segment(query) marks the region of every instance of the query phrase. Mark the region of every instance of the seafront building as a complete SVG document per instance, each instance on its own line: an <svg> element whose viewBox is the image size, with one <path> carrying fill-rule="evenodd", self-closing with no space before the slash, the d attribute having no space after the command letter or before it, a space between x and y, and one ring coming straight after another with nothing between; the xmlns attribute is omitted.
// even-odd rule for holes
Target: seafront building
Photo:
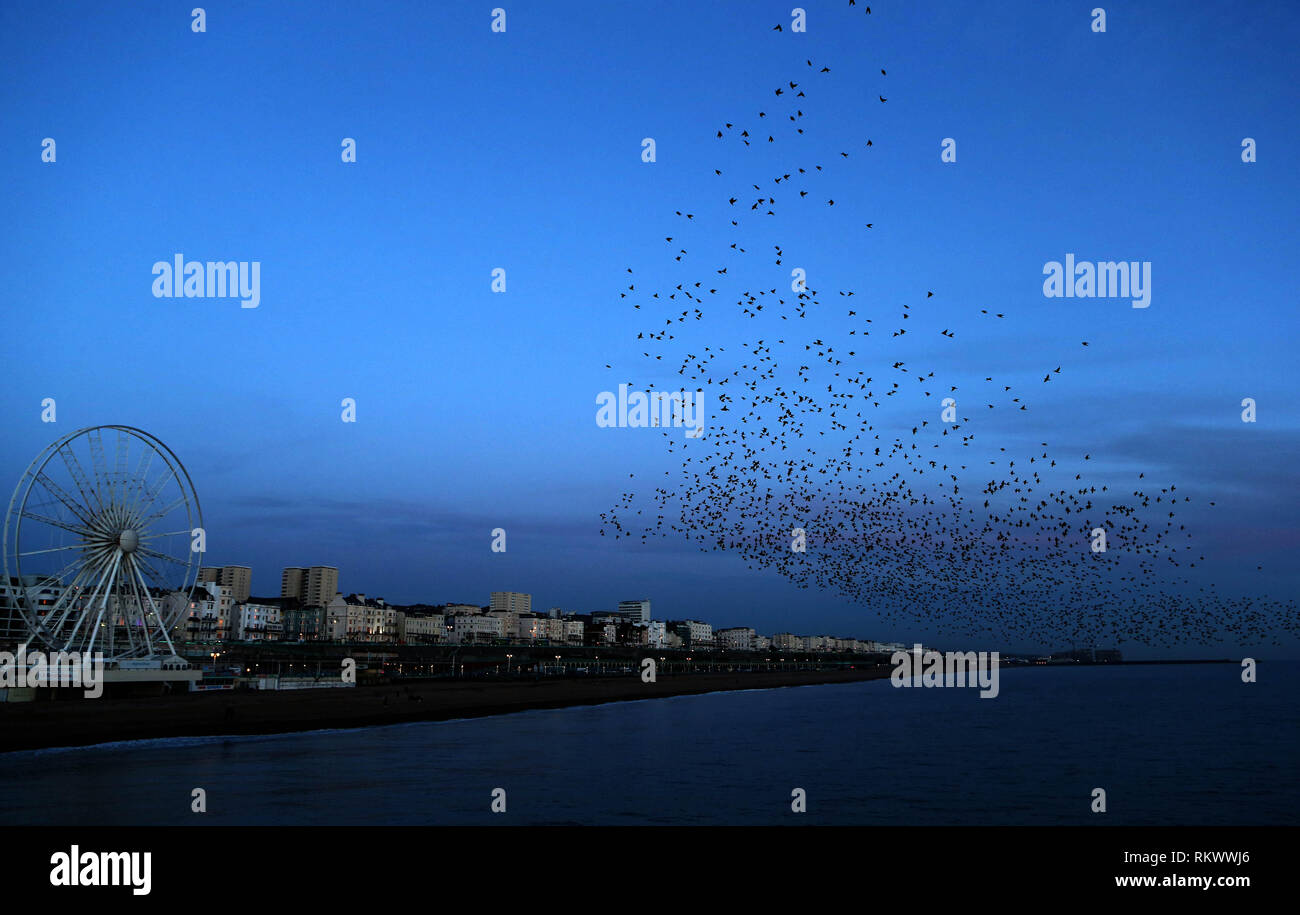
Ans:
<svg viewBox="0 0 1300 915"><path fill-rule="evenodd" d="M711 624L695 620L668 621L667 628L682 639L683 646L689 650L709 650L715 647L715 640Z"/></svg>
<svg viewBox="0 0 1300 915"><path fill-rule="evenodd" d="M463 614L453 617L452 640L458 644L490 643L505 637L504 621L499 616Z"/></svg>
<svg viewBox="0 0 1300 915"><path fill-rule="evenodd" d="M233 603L231 628L234 639L241 641L280 641L283 634L283 625L282 608L277 604L254 603L246 601Z"/></svg>
<svg viewBox="0 0 1300 915"><path fill-rule="evenodd" d="M414 615L401 611L397 611L397 637L399 642L405 644L442 644L447 642L446 617L442 614L432 614L421 616Z"/></svg>
<svg viewBox="0 0 1300 915"><path fill-rule="evenodd" d="M552 606L545 615L533 612L531 593L493 590L486 606L463 604L396 606L364 594L337 592L338 568L325 566L283 568L280 597L250 597L251 567L221 566L201 570L192 593L157 594L176 617L172 638L190 645L229 642L327 642L400 645L531 645L624 647L701 652L754 652L771 651L887 653L905 649L905 645L823 635L798 635L786 632L765 637L750 626L733 626L715 630L710 623L693 619L655 620L650 599L619 600L616 610L579 613ZM0 581L0 650L11 650L27 637L27 625L14 607L18 599L38 608L55 606L64 589L59 583ZM1118 660L1118 654L1097 650L1096 660Z"/></svg>
<svg viewBox="0 0 1300 915"><path fill-rule="evenodd" d="M282 638L287 641L320 641L330 639L328 609L320 606L302 607L295 601L287 601L282 608Z"/></svg>
<svg viewBox="0 0 1300 915"><path fill-rule="evenodd" d="M398 627L396 609L388 606L382 599L367 598L365 594L352 594L345 597L337 594L327 605L328 628L333 641L360 642L396 642Z"/></svg>
<svg viewBox="0 0 1300 915"><path fill-rule="evenodd" d="M226 587L210 581L199 581L187 600L184 592L173 592L167 596L168 612L175 613L179 604L180 611L172 630L172 637L187 642L219 642L232 638L231 627L234 615L234 597Z"/></svg>
<svg viewBox="0 0 1300 915"><path fill-rule="evenodd" d="M718 630L715 635L715 640L718 648L736 650L750 651L754 650L756 633L753 628L745 627L735 627Z"/></svg>

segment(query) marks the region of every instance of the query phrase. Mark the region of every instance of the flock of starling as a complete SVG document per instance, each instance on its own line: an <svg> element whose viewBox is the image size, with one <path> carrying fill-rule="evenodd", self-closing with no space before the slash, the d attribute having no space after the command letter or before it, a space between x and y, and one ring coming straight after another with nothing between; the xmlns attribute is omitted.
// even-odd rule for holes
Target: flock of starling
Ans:
<svg viewBox="0 0 1300 915"><path fill-rule="evenodd" d="M669 279L652 292L632 278L619 298L643 321L636 350L665 381L644 390L705 391L704 436L687 438L679 427L662 430L668 453L680 456L680 468L649 493L628 492L602 517L601 533L617 538L684 537L704 551L724 551L741 557L751 568L773 570L803 588L838 594L876 618L969 638L1041 645L1277 643L1282 631L1298 632L1295 601L1231 598L1187 574L1204 561L1179 515L1192 500L1173 483L1148 481L1143 470L1122 486L1088 479L1093 454L1060 455L1045 441L1029 449L984 442L981 421L999 411L1030 411L1030 395L983 371L974 391L943 375L942 355L957 333L932 321L931 290L898 307L868 304L846 289L831 297L803 285L793 290L785 245L777 239L786 209L843 206L826 187L832 166L871 155L872 142L818 156L804 132L810 99L834 70L808 59L803 72L768 88L755 111L715 127L722 162L709 177L720 186L721 242L691 208L673 211L679 227L665 238ZM695 336L707 314L734 309L718 323L756 327L751 341ZM922 367L895 357L904 338L931 337L937 362ZM801 332L801 323L823 326L834 316L839 335ZM979 320L1007 320L1007 311L981 307ZM1047 364L1041 384L1058 383L1063 368ZM713 242L719 250L704 257L688 249ZM766 167L772 158L789 157L789 168ZM1105 550L1096 550L1098 527L1105 532ZM804 531L804 550L798 550L796 528Z"/></svg>

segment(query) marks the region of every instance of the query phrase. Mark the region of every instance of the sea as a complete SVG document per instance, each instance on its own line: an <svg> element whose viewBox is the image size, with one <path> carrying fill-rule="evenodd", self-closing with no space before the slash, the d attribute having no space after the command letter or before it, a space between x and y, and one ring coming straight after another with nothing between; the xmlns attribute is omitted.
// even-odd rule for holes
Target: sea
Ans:
<svg viewBox="0 0 1300 915"><path fill-rule="evenodd" d="M163 739L0 754L0 823L7 825L530 825L1228 825L1293 824L1300 820L1300 662L1260 663L1256 683L1244 683L1237 664L1002 668L997 698L981 698L973 688L898 688L890 680L718 693L519 713L483 718L268 736ZM205 812L195 812L195 789L202 789Z"/></svg>

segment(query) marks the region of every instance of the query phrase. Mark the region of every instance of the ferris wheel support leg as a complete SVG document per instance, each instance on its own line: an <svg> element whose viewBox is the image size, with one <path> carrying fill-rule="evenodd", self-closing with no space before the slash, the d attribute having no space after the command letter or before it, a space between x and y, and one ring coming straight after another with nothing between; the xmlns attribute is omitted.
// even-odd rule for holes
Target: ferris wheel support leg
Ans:
<svg viewBox="0 0 1300 915"><path fill-rule="evenodd" d="M99 628L106 610L110 592L119 572L121 563L121 554L117 553L115 557L108 581L108 587L103 590L103 594L100 600L100 608L97 614L93 625L87 632L85 638L85 647L82 653L88 655L92 653L94 643L99 636Z"/></svg>
<svg viewBox="0 0 1300 915"><path fill-rule="evenodd" d="M87 608L93 607L105 585L106 580L103 576L107 571L109 564L115 561L114 557L106 556L97 567L93 575L100 577L89 600L86 605ZM89 608L78 617L76 624L66 640L66 646L71 646L75 641L82 625L89 616ZM52 631L57 635L58 629Z"/></svg>

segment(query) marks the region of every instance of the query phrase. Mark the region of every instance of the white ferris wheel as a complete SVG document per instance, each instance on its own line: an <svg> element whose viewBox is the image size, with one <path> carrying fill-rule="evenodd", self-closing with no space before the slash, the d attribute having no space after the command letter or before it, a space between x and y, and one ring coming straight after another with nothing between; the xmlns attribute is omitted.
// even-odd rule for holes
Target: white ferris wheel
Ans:
<svg viewBox="0 0 1300 915"><path fill-rule="evenodd" d="M154 436L129 426L107 425L81 429L56 440L33 461L18 483L6 513L2 544L4 580L26 628L26 642L38 643L53 651L102 652L107 662L175 656L171 628L186 613L203 556L193 548L195 534L201 537L202 519L197 496L187 472L175 454Z"/></svg>

